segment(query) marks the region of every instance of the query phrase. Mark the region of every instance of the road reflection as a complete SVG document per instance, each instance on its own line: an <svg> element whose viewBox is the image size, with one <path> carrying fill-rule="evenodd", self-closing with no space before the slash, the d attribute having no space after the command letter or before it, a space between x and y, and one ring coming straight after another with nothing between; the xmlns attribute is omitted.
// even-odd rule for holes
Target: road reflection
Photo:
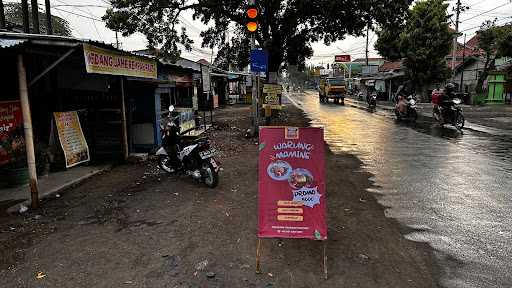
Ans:
<svg viewBox="0 0 512 288"><path fill-rule="evenodd" d="M407 235L408 239L429 243L438 253L438 258L444 270L442 284L447 287L512 287L512 244L512 187L512 145L510 139L503 137L494 137L469 132L462 136L454 130L440 128L430 123L421 121L416 125L398 123L380 113L371 113L351 107L331 104L319 104L315 93L295 94L290 98L312 119L312 125L324 127L326 140L334 153L347 152L357 155L363 162L365 168L375 175L375 186L371 191L376 193L380 203L387 207L386 214L417 230Z"/></svg>

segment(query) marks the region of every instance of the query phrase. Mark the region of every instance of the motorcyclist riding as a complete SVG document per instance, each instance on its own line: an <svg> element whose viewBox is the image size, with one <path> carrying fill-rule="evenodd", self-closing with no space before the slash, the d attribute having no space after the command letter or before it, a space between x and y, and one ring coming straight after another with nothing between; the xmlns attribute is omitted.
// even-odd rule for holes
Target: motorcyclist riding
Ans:
<svg viewBox="0 0 512 288"><path fill-rule="evenodd" d="M441 116L445 118L447 111L450 111L450 107L454 105L453 100L455 98L456 94L456 85L450 82L445 85L444 92L442 95L441 107Z"/></svg>

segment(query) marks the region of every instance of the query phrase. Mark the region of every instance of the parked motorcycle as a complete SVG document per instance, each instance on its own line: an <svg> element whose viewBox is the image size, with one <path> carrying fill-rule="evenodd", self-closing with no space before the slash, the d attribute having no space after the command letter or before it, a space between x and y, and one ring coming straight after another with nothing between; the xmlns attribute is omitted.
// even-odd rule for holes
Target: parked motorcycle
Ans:
<svg viewBox="0 0 512 288"><path fill-rule="evenodd" d="M377 94L376 92L372 92L368 97L367 95L367 101L369 110L373 110L376 109L377 103Z"/></svg>
<svg viewBox="0 0 512 288"><path fill-rule="evenodd" d="M448 100L443 100L444 94L435 90L432 94L433 112L433 116L438 122L442 126L449 124L453 126L460 131L461 131L465 124L465 119L463 114L462 109L459 105L462 103L461 99L456 97L452 99Z"/></svg>
<svg viewBox="0 0 512 288"><path fill-rule="evenodd" d="M214 158L216 150L211 147L209 139L205 137L194 140L190 143L184 144L182 138L182 133L175 135L172 131L181 131L179 127L175 122L179 117L171 117L175 107L169 106L169 115L166 122L161 124L160 127L162 134L162 146L157 150L158 162L159 167L170 174L175 174L184 173L190 176L194 179L203 182L207 187L214 188L219 184L219 176L220 166ZM178 137L173 141L169 141L171 137ZM174 144L167 145L169 142Z"/></svg>
<svg viewBox="0 0 512 288"><path fill-rule="evenodd" d="M413 121L414 122L417 120L418 116L416 102L416 97L413 95L411 95L406 98L402 100L401 101L405 101L406 103L406 107L405 111L400 111L399 106L400 104L400 100L395 106L395 114L397 118L398 121L405 120Z"/></svg>

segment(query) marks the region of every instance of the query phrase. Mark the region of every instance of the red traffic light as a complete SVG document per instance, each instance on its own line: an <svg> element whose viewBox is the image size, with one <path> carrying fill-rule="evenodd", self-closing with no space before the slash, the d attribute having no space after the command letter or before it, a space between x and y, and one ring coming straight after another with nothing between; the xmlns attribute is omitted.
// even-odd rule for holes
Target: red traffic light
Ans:
<svg viewBox="0 0 512 288"><path fill-rule="evenodd" d="M247 16L252 19L256 18L258 15L258 10L255 8L249 8L247 11Z"/></svg>

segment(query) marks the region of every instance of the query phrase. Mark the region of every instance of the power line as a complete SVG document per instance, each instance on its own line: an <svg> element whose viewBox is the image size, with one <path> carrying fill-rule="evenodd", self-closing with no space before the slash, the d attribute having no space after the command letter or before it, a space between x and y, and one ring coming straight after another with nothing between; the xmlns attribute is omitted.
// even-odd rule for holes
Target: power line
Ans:
<svg viewBox="0 0 512 288"><path fill-rule="evenodd" d="M98 18L95 18L87 16L73 12L65 10L58 8L53 8L53 9L70 14L81 17L88 19L92 19L91 20L103 22L104 21Z"/></svg>
<svg viewBox="0 0 512 288"><path fill-rule="evenodd" d="M464 32L469 31L474 29L479 28L482 26L480 25L472 27L471 27L461 31L459 32ZM508 18L512 18L512 16L506 16L508 17L498 18L497 17L497 22L495 23L502 22L503 20L507 20Z"/></svg>
<svg viewBox="0 0 512 288"><path fill-rule="evenodd" d="M508 2L508 3L503 4L491 9L487 10L483 12L479 15L473 16L466 19L460 21L461 23L467 21L481 16L488 13L496 10L505 6L512 4L512 2Z"/></svg>

